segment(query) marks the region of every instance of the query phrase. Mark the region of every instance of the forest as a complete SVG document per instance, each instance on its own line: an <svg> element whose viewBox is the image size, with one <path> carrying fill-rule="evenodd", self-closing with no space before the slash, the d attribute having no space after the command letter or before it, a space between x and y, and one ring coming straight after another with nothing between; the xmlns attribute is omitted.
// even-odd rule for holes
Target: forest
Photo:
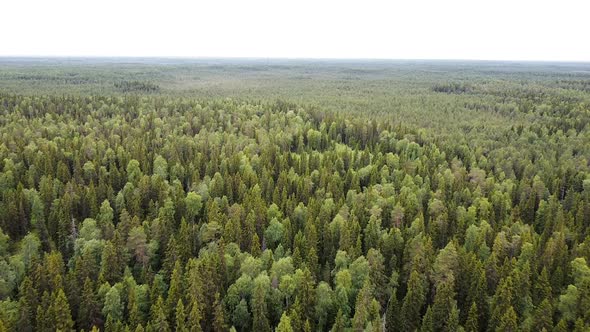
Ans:
<svg viewBox="0 0 590 332"><path fill-rule="evenodd" d="M541 63L426 61L84 58L0 58L0 331L255 331L259 332L322 331L454 331L477 332L514 331L590 331L590 63Z"/></svg>

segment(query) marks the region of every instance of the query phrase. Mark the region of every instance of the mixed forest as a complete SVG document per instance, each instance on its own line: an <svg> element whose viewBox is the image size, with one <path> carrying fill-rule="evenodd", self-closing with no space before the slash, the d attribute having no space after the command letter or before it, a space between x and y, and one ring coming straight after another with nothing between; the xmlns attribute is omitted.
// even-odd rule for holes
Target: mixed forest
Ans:
<svg viewBox="0 0 590 332"><path fill-rule="evenodd" d="M0 331L335 331L479 331L590 331L590 64L350 61L77 59L0 59Z"/></svg>

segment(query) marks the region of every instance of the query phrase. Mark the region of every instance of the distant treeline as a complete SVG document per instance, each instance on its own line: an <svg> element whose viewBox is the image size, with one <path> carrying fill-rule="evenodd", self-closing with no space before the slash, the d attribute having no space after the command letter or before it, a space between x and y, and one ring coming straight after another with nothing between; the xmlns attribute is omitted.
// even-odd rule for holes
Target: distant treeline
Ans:
<svg viewBox="0 0 590 332"><path fill-rule="evenodd" d="M121 81L114 83L115 87L123 92L156 92L160 91L160 87L156 84L151 82L141 81Z"/></svg>
<svg viewBox="0 0 590 332"><path fill-rule="evenodd" d="M432 90L435 92L449 93L449 94L453 93L454 94L467 93L472 91L472 88L470 86L460 83L452 82L447 83L437 84L432 87Z"/></svg>

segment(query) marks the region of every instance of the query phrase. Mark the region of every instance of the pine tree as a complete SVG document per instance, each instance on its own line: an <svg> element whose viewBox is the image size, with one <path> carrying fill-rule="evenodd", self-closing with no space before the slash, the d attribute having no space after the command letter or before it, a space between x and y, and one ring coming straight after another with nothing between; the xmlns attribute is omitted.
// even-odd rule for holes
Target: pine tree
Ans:
<svg viewBox="0 0 590 332"><path fill-rule="evenodd" d="M116 323L112 316L110 315L108 315L104 327L105 332L118 332Z"/></svg>
<svg viewBox="0 0 590 332"><path fill-rule="evenodd" d="M496 332L514 332L518 331L518 326L516 313L511 305L508 308L500 320L497 329L496 327Z"/></svg>
<svg viewBox="0 0 590 332"><path fill-rule="evenodd" d="M422 320L422 323L420 331L423 332L434 332L435 330L435 324L433 320L433 311L431 306L429 306Z"/></svg>
<svg viewBox="0 0 590 332"><path fill-rule="evenodd" d="M18 318L16 326L20 332L27 332L32 331L34 326L35 326L36 310L38 303L36 291L32 284L31 279L26 275L19 288L19 296L20 296L18 304Z"/></svg>
<svg viewBox="0 0 590 332"><path fill-rule="evenodd" d="M171 331L167 320L167 316L165 313L164 301L160 295L157 300L153 305L151 310L152 314L150 318L150 324L152 328L156 331L164 332Z"/></svg>
<svg viewBox="0 0 590 332"><path fill-rule="evenodd" d="M426 288L424 284L425 282L417 271L412 271L408 284L408 289L405 297L404 298L401 310L401 328L405 331L413 331L418 329L421 319L421 311L426 299Z"/></svg>
<svg viewBox="0 0 590 332"><path fill-rule="evenodd" d="M478 316L479 317L477 306L475 302L472 302L472 304L470 308L467 320L465 324L465 331L468 332L478 332L479 330Z"/></svg>
<svg viewBox="0 0 590 332"><path fill-rule="evenodd" d="M387 304L385 322L385 331L390 332L395 332L399 330L399 304L397 298L397 289L393 289L391 296Z"/></svg>
<svg viewBox="0 0 590 332"><path fill-rule="evenodd" d="M363 287L359 292L357 296L355 309L355 313L352 322L354 330L363 330L371 318L370 310L371 304L374 299L372 295L373 289L369 279L367 278L364 283Z"/></svg>
<svg viewBox="0 0 590 332"><path fill-rule="evenodd" d="M513 288L512 279L510 276L502 280L496 291L492 300L491 307L491 314L489 327L495 329L501 321L505 318L510 318L510 315L507 314L510 308L513 312L512 304Z"/></svg>
<svg viewBox="0 0 590 332"><path fill-rule="evenodd" d="M292 321L293 329L299 329L303 327L297 323L315 319L314 318L315 296L315 286L313 276L308 268L304 268L296 290L296 299L293 307L294 315ZM295 319L297 317L300 319Z"/></svg>
<svg viewBox="0 0 590 332"><path fill-rule="evenodd" d="M99 276L99 281L101 284L105 282L109 282L111 284L115 283L121 276L119 272L121 269L120 258L119 258L114 246L110 241L106 241L102 253L102 258Z"/></svg>
<svg viewBox="0 0 590 332"><path fill-rule="evenodd" d="M44 290L40 303L37 307L36 312L36 331L52 331L52 316L51 318L52 301L50 296L48 292Z"/></svg>
<svg viewBox="0 0 590 332"><path fill-rule="evenodd" d="M252 237L251 243L251 247L250 252L254 257L259 257L261 253L261 247L259 237L257 233L254 233Z"/></svg>
<svg viewBox="0 0 590 332"><path fill-rule="evenodd" d="M131 285L128 291L127 308L129 326L132 328L137 327L143 323L143 319L142 314L140 311L136 293L136 287L133 285Z"/></svg>
<svg viewBox="0 0 590 332"><path fill-rule="evenodd" d="M191 310L189 314L188 321L188 327L190 332L201 332L202 330L200 323L201 325L201 319L202 319L199 307L196 301L193 301L191 306Z"/></svg>
<svg viewBox="0 0 590 332"><path fill-rule="evenodd" d="M548 299L552 298L552 291L547 269L548 268L544 266L538 278L534 288L533 295L534 304L539 305L544 299Z"/></svg>
<svg viewBox="0 0 590 332"><path fill-rule="evenodd" d="M83 290L77 317L77 327L80 329L90 329L94 326L100 324L100 311L98 301L95 294L94 289L94 285L92 281L88 278L85 279Z"/></svg>
<svg viewBox="0 0 590 332"><path fill-rule="evenodd" d="M50 315L52 321L50 325L52 330L71 331L74 325L72 318L69 304L65 295L62 289L60 289L54 293L52 302L51 306L49 310L51 317Z"/></svg>
<svg viewBox="0 0 590 332"><path fill-rule="evenodd" d="M22 296L19 300L18 305L18 319L16 325L19 331L26 332L33 332L33 317L30 311L31 311L30 307L31 307L27 301L26 297Z"/></svg>
<svg viewBox="0 0 590 332"><path fill-rule="evenodd" d="M226 329L225 317L220 296L220 294L216 292L215 296L215 300L213 305L214 315L213 327L215 332L224 332Z"/></svg>
<svg viewBox="0 0 590 332"><path fill-rule="evenodd" d="M169 316L171 321L172 321L176 314L175 311L175 307L178 302L182 300L183 287L182 282L182 268L181 264L179 260L177 260L174 266L174 268L170 282L170 286L168 291L168 295L166 303L166 308L170 310Z"/></svg>
<svg viewBox="0 0 590 332"><path fill-rule="evenodd" d="M568 327L567 321L565 319L561 319L558 323L553 330L553 332L566 332L569 330Z"/></svg>
<svg viewBox="0 0 590 332"><path fill-rule="evenodd" d="M267 332L271 331L269 322L267 317L268 315L268 311L266 301L266 289L260 284L255 286L254 293L252 299L252 303L253 323L253 327L252 327L254 331Z"/></svg>
<svg viewBox="0 0 590 332"><path fill-rule="evenodd" d="M547 332L551 330L553 326L553 309L551 304L548 299L544 299L535 310L533 320L533 326L534 330L538 331L542 331L544 328Z"/></svg>
<svg viewBox="0 0 590 332"><path fill-rule="evenodd" d="M454 294L452 278L446 280L439 283L436 289L436 293L434 299L434 303L432 307L432 319L433 323L434 331L442 331L449 330L446 325L449 321L451 310L456 307L456 303L454 299Z"/></svg>
<svg viewBox="0 0 590 332"><path fill-rule="evenodd" d="M231 317L234 326L241 331L245 331L250 328L251 318L250 313L248 310L248 305L245 299L243 297L235 308Z"/></svg>
<svg viewBox="0 0 590 332"><path fill-rule="evenodd" d="M180 249L176 241L176 236L172 235L168 241L165 252L162 266L162 270L161 274L168 278L173 272L176 262L180 260Z"/></svg>
<svg viewBox="0 0 590 332"><path fill-rule="evenodd" d="M283 313L279 323L277 327L276 332L293 332L293 328L292 328L290 319L288 315L284 312Z"/></svg>
<svg viewBox="0 0 590 332"><path fill-rule="evenodd" d="M460 329L459 316L459 309L457 308L456 303L453 303L449 316L448 320L445 327L445 331L459 331Z"/></svg>
<svg viewBox="0 0 590 332"><path fill-rule="evenodd" d="M335 321L332 327L331 332L344 332L346 328L345 323L345 318L341 310L339 310L336 316Z"/></svg>
<svg viewBox="0 0 590 332"><path fill-rule="evenodd" d="M186 325L186 317L184 307L184 305L181 299L179 299L175 308L176 312L175 320L176 324L175 324L177 332L188 332L188 329Z"/></svg>
<svg viewBox="0 0 590 332"><path fill-rule="evenodd" d="M476 303L477 307L478 315L478 326L486 326L488 318L489 304L488 306L487 286L486 273L484 268L478 263L478 267L475 273L476 275L470 284L469 291L467 298L467 303Z"/></svg>
<svg viewBox="0 0 590 332"><path fill-rule="evenodd" d="M114 323L120 321L123 317L123 306L121 301L120 294L116 287L113 286L105 295L104 305L102 311L104 317L111 317Z"/></svg>
<svg viewBox="0 0 590 332"><path fill-rule="evenodd" d="M192 233L193 227L192 223L190 224L183 218L181 221L180 227L178 231L177 240L178 243L179 257L182 263L186 263L193 254L194 242L194 238Z"/></svg>

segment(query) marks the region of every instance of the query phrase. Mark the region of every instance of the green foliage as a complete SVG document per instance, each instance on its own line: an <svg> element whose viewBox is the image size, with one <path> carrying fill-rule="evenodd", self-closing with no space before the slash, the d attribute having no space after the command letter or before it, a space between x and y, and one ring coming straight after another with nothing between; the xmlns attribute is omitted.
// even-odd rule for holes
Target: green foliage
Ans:
<svg viewBox="0 0 590 332"><path fill-rule="evenodd" d="M418 329L422 310L425 303L427 290L424 278L415 270L411 274L407 285L408 289L405 297L404 298L400 313L401 317L401 323L402 329L408 331Z"/></svg>
<svg viewBox="0 0 590 332"><path fill-rule="evenodd" d="M131 81L123 81L114 83L115 88L116 88L122 92L142 92L144 93L157 92L161 89L159 86L151 82Z"/></svg>
<svg viewBox="0 0 590 332"><path fill-rule="evenodd" d="M123 317L123 307L122 305L119 290L118 292L117 287L113 286L105 295L104 305L102 311L104 317L109 317L115 321L120 321Z"/></svg>
<svg viewBox="0 0 590 332"><path fill-rule="evenodd" d="M586 330L590 324L590 140L590 100L586 64L426 63L358 62L325 65L303 62L262 64L225 62L215 67L207 63L178 61L162 67L155 63L105 66L18 66L0 61L0 304L0 330L227 331L447 331Z"/></svg>
<svg viewBox="0 0 590 332"><path fill-rule="evenodd" d="M293 329L291 325L291 321L289 317L285 314L287 313L283 313L281 317L280 321L277 327L276 332L293 332Z"/></svg>
<svg viewBox="0 0 590 332"><path fill-rule="evenodd" d="M48 326L50 326L51 330L68 331L72 330L74 323L72 320L69 304L64 292L60 289L52 295L53 299L48 313L49 317L49 322Z"/></svg>

